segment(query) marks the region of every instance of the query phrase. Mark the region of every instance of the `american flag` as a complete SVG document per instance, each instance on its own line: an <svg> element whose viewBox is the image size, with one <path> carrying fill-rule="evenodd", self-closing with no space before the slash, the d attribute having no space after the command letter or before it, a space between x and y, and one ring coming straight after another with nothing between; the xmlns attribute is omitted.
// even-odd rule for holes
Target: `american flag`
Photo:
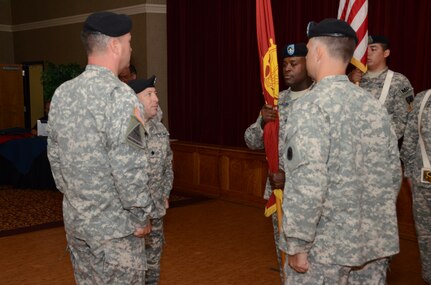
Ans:
<svg viewBox="0 0 431 285"><path fill-rule="evenodd" d="M355 50L351 63L363 72L366 72L367 68L366 63L367 57L368 35L368 0L340 0L338 14L338 19L344 20L351 25L351 26L356 32L358 40L358 44Z"/></svg>

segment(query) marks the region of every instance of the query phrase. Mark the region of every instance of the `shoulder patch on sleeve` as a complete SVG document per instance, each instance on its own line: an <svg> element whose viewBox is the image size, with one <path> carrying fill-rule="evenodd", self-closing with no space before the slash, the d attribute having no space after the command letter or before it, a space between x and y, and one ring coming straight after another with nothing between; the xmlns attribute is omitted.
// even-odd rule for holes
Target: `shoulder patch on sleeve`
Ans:
<svg viewBox="0 0 431 285"><path fill-rule="evenodd" d="M131 145L138 148L143 149L145 148L145 138L144 140L145 134L145 130L142 125L137 118L133 115L132 115L130 119L126 134L126 141Z"/></svg>

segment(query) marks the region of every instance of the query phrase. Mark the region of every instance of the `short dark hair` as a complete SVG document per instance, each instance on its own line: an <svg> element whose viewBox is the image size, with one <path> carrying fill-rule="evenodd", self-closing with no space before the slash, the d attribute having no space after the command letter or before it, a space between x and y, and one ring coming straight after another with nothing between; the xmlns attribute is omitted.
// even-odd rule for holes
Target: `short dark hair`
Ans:
<svg viewBox="0 0 431 285"><path fill-rule="evenodd" d="M81 40L88 55L89 54L90 54L97 51L104 51L106 48L108 44L110 37L103 34L99 32L94 32L82 31L81 34Z"/></svg>
<svg viewBox="0 0 431 285"><path fill-rule="evenodd" d="M333 57L339 58L343 60L343 62L348 63L351 59L353 55L354 51L356 47L356 42L354 38L346 37L329 37L323 36L325 37L318 37L317 39L324 43L327 46L329 54Z"/></svg>

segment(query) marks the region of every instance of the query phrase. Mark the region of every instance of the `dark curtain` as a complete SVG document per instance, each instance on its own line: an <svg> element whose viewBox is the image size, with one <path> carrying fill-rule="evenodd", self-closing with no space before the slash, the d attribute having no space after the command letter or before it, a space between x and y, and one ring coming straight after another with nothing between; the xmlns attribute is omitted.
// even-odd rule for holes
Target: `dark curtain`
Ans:
<svg viewBox="0 0 431 285"><path fill-rule="evenodd" d="M413 86L416 94L426 89L431 88L431 59L430 55L431 47L431 1L427 0L406 1L400 0L387 0L383 1L375 0L369 1L369 33L386 35L389 39L390 43L391 52L388 63L389 67L393 70L402 73L409 79Z"/></svg>
<svg viewBox="0 0 431 285"><path fill-rule="evenodd" d="M245 129L256 120L261 107L264 103L259 78L259 63L256 38L255 0L167 0L168 70L169 127L171 138L196 142L232 146L245 146L243 136ZM407 76L417 92L431 87L431 72L429 51L431 47L429 27L431 27L431 1L425 0L410 1L398 0L369 0L369 34L385 34L391 41L390 68ZM291 42L307 42L305 33L307 24L310 20L319 21L328 17L337 17L339 0L326 1L304 0L272 0L272 6L277 45L279 49ZM280 91L286 87L280 81Z"/></svg>
<svg viewBox="0 0 431 285"><path fill-rule="evenodd" d="M172 138L197 142L236 146L243 145L243 134L245 129L257 116L263 101L260 88L258 55L257 51L255 19L255 2L249 0L235 1L229 0L213 1L191 0L182 1L170 0L167 3L168 47L168 78L169 127Z"/></svg>

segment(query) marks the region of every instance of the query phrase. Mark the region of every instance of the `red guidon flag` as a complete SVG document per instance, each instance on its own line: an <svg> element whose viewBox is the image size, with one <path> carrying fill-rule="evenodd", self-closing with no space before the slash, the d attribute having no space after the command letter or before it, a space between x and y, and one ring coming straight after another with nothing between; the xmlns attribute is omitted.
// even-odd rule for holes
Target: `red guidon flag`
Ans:
<svg viewBox="0 0 431 285"><path fill-rule="evenodd" d="M338 15L338 19L344 20L351 25L351 26L356 32L358 40L358 44L355 50L351 63L363 72L367 71L366 61L367 61L368 32L368 0L340 0L339 5Z"/></svg>
<svg viewBox="0 0 431 285"><path fill-rule="evenodd" d="M266 104L277 106L278 102L279 85L278 80L278 65L272 14L271 4L271 0L256 0L256 12L257 34L258 47L259 51L261 83ZM269 171L274 172L278 172L279 167L278 150L278 136L279 122L278 118L274 121L266 123L264 129L264 141L266 154L268 163ZM273 193L265 208L265 215L269 216L276 211L276 200Z"/></svg>

